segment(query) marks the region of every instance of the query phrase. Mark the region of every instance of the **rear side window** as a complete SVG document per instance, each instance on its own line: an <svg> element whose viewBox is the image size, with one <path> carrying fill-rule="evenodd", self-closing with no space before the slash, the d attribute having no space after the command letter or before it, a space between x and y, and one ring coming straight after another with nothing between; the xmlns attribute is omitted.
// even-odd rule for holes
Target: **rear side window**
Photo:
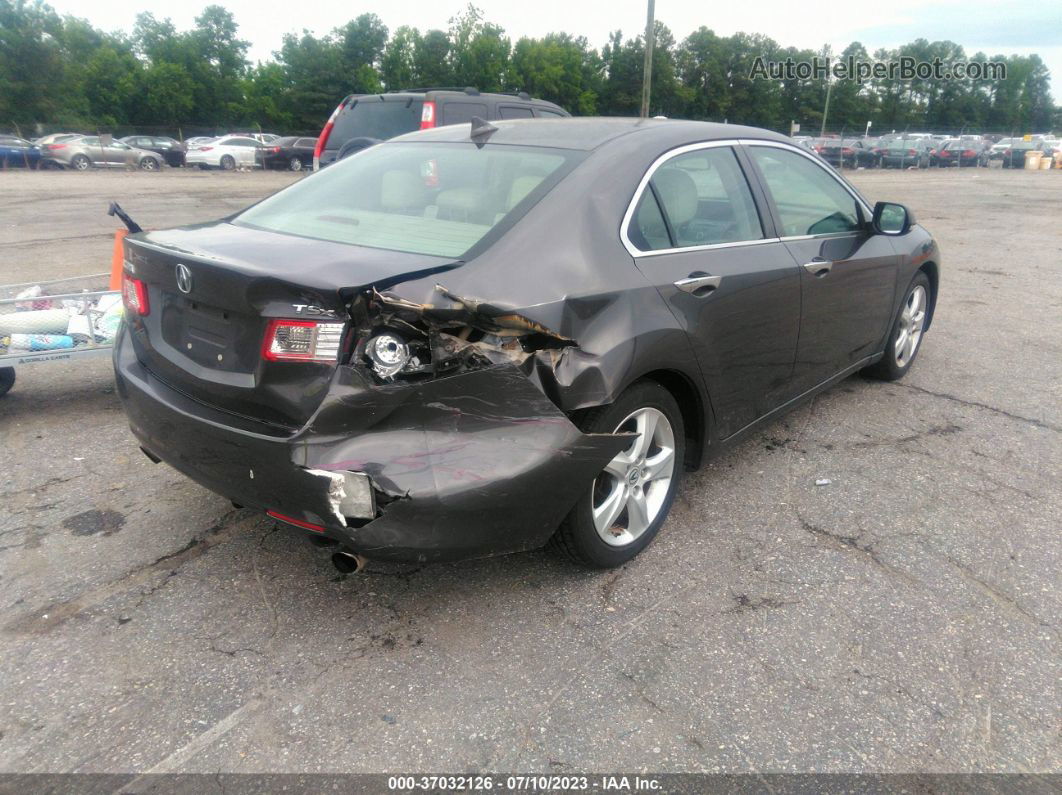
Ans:
<svg viewBox="0 0 1062 795"><path fill-rule="evenodd" d="M370 147L262 201L239 215L233 223L311 238L398 251L460 258L499 224L515 222L585 156L584 152L523 146L499 146L436 142L432 143L395 143Z"/></svg>
<svg viewBox="0 0 1062 795"><path fill-rule="evenodd" d="M503 105L499 107L499 118L504 119L511 119L532 118L533 114L531 108L526 106L515 106Z"/></svg>
<svg viewBox="0 0 1062 795"><path fill-rule="evenodd" d="M451 125L471 122L473 115L484 119L488 119L487 107L484 103L462 102L453 102L447 101L442 106L442 125Z"/></svg>
<svg viewBox="0 0 1062 795"><path fill-rule="evenodd" d="M733 150L729 147L711 147L678 155L667 161L655 171L633 219L630 234L631 242L643 250L659 250L665 248L682 248L757 240L764 238L762 227L750 189ZM649 200L654 194L661 206ZM641 248L644 241L649 248Z"/></svg>
<svg viewBox="0 0 1062 795"><path fill-rule="evenodd" d="M300 138L296 140L294 146L302 148L314 148L316 144L316 139L310 138Z"/></svg>
<svg viewBox="0 0 1062 795"><path fill-rule="evenodd" d="M362 137L385 140L419 129L423 104L421 99L390 100L384 101L370 97L355 101L352 107L345 109L337 118L326 145L327 150L336 150L351 139Z"/></svg>

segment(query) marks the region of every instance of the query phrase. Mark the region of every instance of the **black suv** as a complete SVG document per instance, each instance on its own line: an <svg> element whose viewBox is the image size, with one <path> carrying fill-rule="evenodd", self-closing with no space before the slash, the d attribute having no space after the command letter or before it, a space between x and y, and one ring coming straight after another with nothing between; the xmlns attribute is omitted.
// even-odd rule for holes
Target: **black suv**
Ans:
<svg viewBox="0 0 1062 795"><path fill-rule="evenodd" d="M316 170L361 149L387 139L416 130L470 122L474 116L485 120L570 117L569 113L557 105L546 101L532 98L525 91L512 94L480 93L476 88L425 88L408 89L380 94L349 95L336 108L318 138L313 161Z"/></svg>

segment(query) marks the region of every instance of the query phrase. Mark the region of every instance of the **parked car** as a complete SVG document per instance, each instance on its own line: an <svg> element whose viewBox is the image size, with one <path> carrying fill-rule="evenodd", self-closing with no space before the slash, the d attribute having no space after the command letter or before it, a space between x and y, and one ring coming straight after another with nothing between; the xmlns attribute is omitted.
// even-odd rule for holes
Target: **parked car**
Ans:
<svg viewBox="0 0 1062 795"><path fill-rule="evenodd" d="M153 152L132 147L118 140L112 140L108 145L98 136L80 136L75 138L42 145L42 166L49 165L84 171L93 167L102 168L137 168L148 171L156 171L162 167L162 158Z"/></svg>
<svg viewBox="0 0 1062 795"><path fill-rule="evenodd" d="M314 154L314 169L325 166L352 153L384 140L413 131L469 122L474 116L489 121L505 119L569 117L568 113L558 105L531 97L523 91L517 94L481 93L472 87L461 90L431 88L406 90L374 95L351 95L343 99L325 125L317 141Z"/></svg>
<svg viewBox="0 0 1062 795"><path fill-rule="evenodd" d="M932 158L933 164L942 167L954 166L961 167L970 167L983 166L987 164L987 148L983 139L949 139L945 144L935 151Z"/></svg>
<svg viewBox="0 0 1062 795"><path fill-rule="evenodd" d="M175 139L163 136L134 135L119 139L123 142L133 147L154 152L162 157L166 164L172 167L179 167L185 164L185 145Z"/></svg>
<svg viewBox="0 0 1062 795"><path fill-rule="evenodd" d="M820 155L825 161L838 168L847 167L851 168L877 165L878 157L868 145L864 139L856 138L847 139L830 139L823 142L817 150Z"/></svg>
<svg viewBox="0 0 1062 795"><path fill-rule="evenodd" d="M252 168L257 166L257 151L262 145L258 140L240 136L225 136L220 138L200 144L186 152L185 161L188 166L198 166L202 169L213 168L220 168L224 170L233 170L238 167Z"/></svg>
<svg viewBox="0 0 1062 795"><path fill-rule="evenodd" d="M1026 153L1030 151L1039 151L1046 154L1054 150L1049 145L1040 140L1025 141L1020 139L1012 139L1012 143L1001 153L1003 168L1024 168Z"/></svg>
<svg viewBox="0 0 1062 795"><path fill-rule="evenodd" d="M37 168L41 157L41 151L38 146L18 136L0 135L0 168Z"/></svg>
<svg viewBox="0 0 1062 795"><path fill-rule="evenodd" d="M931 147L926 136L915 138L900 138L888 140L876 153L879 155L881 168L895 167L906 168L910 167L927 168L930 163L930 151Z"/></svg>
<svg viewBox="0 0 1062 795"><path fill-rule="evenodd" d="M311 137L286 137L278 139L258 150L260 163L265 168L285 168L292 171L299 171L305 168L312 168L313 160L313 154L316 144L316 139Z"/></svg>
<svg viewBox="0 0 1062 795"><path fill-rule="evenodd" d="M536 548L550 540L587 566L620 566L649 544L664 522L684 472L851 373L866 369L890 381L908 373L934 312L940 257L934 240L902 205L868 202L834 170L783 136L755 128L702 122L580 118L456 125L414 133L366 150L220 221L125 237L125 321L114 346L117 390L141 449L223 496L341 547L335 563L352 571L358 557L427 561L480 556Z"/></svg>

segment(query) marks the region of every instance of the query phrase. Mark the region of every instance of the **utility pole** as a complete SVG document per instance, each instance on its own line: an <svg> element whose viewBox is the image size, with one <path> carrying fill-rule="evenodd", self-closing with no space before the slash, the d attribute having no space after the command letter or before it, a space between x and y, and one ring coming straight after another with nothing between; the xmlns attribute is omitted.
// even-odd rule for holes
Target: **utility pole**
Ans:
<svg viewBox="0 0 1062 795"><path fill-rule="evenodd" d="M640 118L647 118L649 114L650 94L653 52L655 40L655 27L654 22L655 0L648 0L647 19L645 38L645 56L643 70L643 85Z"/></svg>
<svg viewBox="0 0 1062 795"><path fill-rule="evenodd" d="M825 101L825 104L820 132L820 137L825 137L825 132L832 88L832 82L827 74L827 89Z"/></svg>

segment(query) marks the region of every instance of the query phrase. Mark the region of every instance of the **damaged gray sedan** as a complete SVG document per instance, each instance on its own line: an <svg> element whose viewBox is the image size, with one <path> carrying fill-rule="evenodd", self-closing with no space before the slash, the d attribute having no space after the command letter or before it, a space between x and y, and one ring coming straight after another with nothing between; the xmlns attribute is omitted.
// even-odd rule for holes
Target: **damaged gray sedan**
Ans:
<svg viewBox="0 0 1062 795"><path fill-rule="evenodd" d="M939 281L937 245L901 204L870 204L819 159L772 132L729 125L655 120L561 119L452 126L407 135L363 151L219 222L131 235L125 239L125 323L114 352L119 395L144 452L242 506L252 506L339 548L337 566L363 559L432 561L536 549L549 541L588 566L619 566L647 546L663 524L685 471L821 389L862 368L891 380L908 371L932 318Z"/></svg>

